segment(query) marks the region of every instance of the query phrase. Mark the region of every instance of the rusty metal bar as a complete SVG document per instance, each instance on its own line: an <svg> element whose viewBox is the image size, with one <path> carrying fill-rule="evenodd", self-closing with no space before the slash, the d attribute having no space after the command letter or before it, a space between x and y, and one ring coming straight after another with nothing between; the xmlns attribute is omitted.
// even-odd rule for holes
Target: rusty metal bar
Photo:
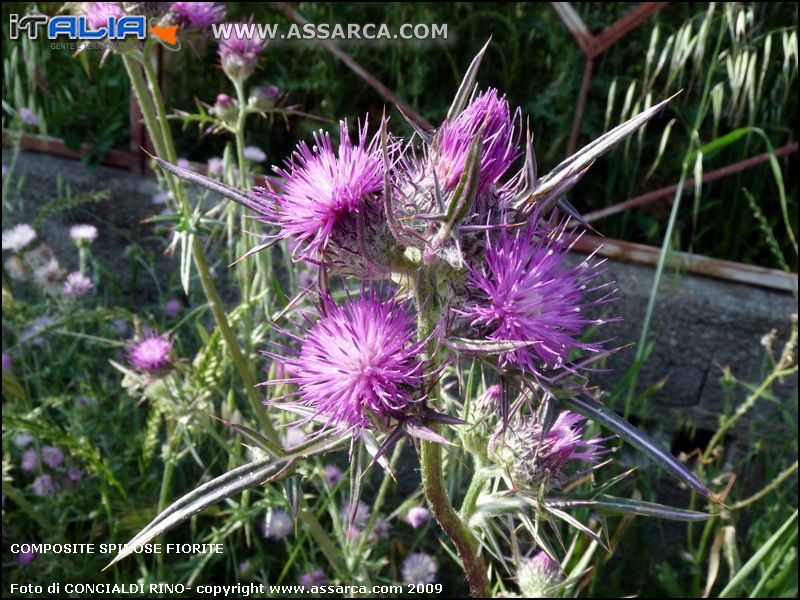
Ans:
<svg viewBox="0 0 800 600"><path fill-rule="evenodd" d="M592 44L593 56L597 56L605 51L638 26L656 12L669 4L669 2L644 2L601 32L592 39Z"/></svg>
<svg viewBox="0 0 800 600"><path fill-rule="evenodd" d="M668 267L681 269L691 273L751 285L759 286L783 291L794 292L798 289L798 273L791 273L683 252L675 251L670 253L667 262ZM588 253L600 248L598 253L609 258L648 265L657 265L661 248L585 234L578 239L575 245L575 249Z"/></svg>
<svg viewBox="0 0 800 600"><path fill-rule="evenodd" d="M574 38L586 58L584 74L576 106L575 114L567 146L567 156L571 156L575 152L581 124L591 82L594 62L595 58L604 52L650 16L668 4L667 2L644 2L609 26L596 36L592 35L585 23L569 2L550 2L552 7Z"/></svg>
<svg viewBox="0 0 800 600"><path fill-rule="evenodd" d="M395 93L376 78L331 40L316 38L316 42L342 61L348 67L374 89L390 103L395 105L410 119L425 129L433 129L432 124L419 114L409 105L399 97ZM310 23L306 18L286 2L272 2L274 6L291 20L302 26Z"/></svg>
<svg viewBox="0 0 800 600"><path fill-rule="evenodd" d="M567 148L567 156L573 155L576 150L579 133L592 76L594 64L594 58L587 56L586 59L584 73L579 95Z"/></svg>
<svg viewBox="0 0 800 600"><path fill-rule="evenodd" d="M82 144L77 152L69 149L63 139L54 137L27 133L23 133L20 137L20 147L24 150L31 150L74 159L79 159L92 150L92 145L86 143ZM101 164L133 170L138 168L141 158L141 152L133 152L113 149L107 151L100 161ZM11 145L16 134L4 128L2 134L2 145Z"/></svg>
<svg viewBox="0 0 800 600"><path fill-rule="evenodd" d="M677 190L679 185L675 184L655 190L608 207L587 213L583 217L588 222L594 222L629 209L643 205L664 198L672 198ZM702 183L708 183L756 166L768 162L771 154L767 152L721 168L705 173L702 178ZM782 147L774 151L775 157L781 157L796 152L799 144L796 142ZM684 189L693 188L696 179L692 178L685 182Z"/></svg>
<svg viewBox="0 0 800 600"><path fill-rule="evenodd" d="M585 56L590 57L595 56L594 45L594 38L585 23L572 6L571 2L550 2L552 7L567 28L573 36L576 42Z"/></svg>

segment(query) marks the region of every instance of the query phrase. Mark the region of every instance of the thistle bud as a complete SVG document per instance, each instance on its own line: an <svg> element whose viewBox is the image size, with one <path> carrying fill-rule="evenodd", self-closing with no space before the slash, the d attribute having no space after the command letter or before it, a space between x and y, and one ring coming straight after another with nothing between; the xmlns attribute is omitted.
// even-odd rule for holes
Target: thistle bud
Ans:
<svg viewBox="0 0 800 600"><path fill-rule="evenodd" d="M566 470L572 461L584 461L595 463L607 450L602 446L603 438L582 439L587 425L585 419L579 414L566 411L561 413L547 432L543 432L541 420L537 417L527 420L519 419L505 427L498 428L489 441L488 458L502 468L512 479L514 484L531 488L537 488L542 485L548 487L560 487L570 479Z"/></svg>
<svg viewBox="0 0 800 600"><path fill-rule="evenodd" d="M517 578L518 584L523 596L530 598L549 598L558 597L558 586L563 581L563 577L560 566L544 552L539 552L533 558L523 559L518 563Z"/></svg>
<svg viewBox="0 0 800 600"><path fill-rule="evenodd" d="M276 106L281 96L281 91L277 86L271 85L257 87L252 90L248 103L256 110L263 111L268 110Z"/></svg>
<svg viewBox="0 0 800 600"><path fill-rule="evenodd" d="M243 24L233 23L230 29L231 36L220 42L219 52L222 68L226 75L233 81L244 81L252 75L257 65L258 55L266 48L265 40L244 37Z"/></svg>

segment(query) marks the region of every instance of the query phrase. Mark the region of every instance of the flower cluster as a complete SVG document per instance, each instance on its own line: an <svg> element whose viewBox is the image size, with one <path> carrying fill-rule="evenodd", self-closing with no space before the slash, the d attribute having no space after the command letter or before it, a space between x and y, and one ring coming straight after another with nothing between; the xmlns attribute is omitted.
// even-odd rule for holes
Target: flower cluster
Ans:
<svg viewBox="0 0 800 600"><path fill-rule="evenodd" d="M603 351L603 343L583 341L587 328L610 320L599 318L597 308L614 298L613 284L600 281L602 263L593 254L571 262L568 256L578 235L570 219L555 219L540 202L528 203L524 194L532 187L528 164L531 148L520 147L519 114L496 89L477 93L434 132L422 132L407 142L390 135L386 119L372 134L365 118L354 141L345 122L339 124L338 144L325 132L316 133L313 144L301 142L283 167L274 167L281 184L253 190L243 203L273 230L266 244L285 240L296 261L323 266L324 272L352 276L364 281L389 280L416 294L416 311L434 314L435 330L420 332L410 304L375 294L376 283L362 284L361 293L337 303L325 292L319 292L319 310L300 319L297 333L284 331L289 343L267 354L285 367L285 376L266 383L290 389L271 402L289 400L311 411L309 419L328 427L383 430L390 423L421 422L431 415L424 401L435 366L424 358L431 343L438 348L438 364L469 354L489 361L502 377L523 379L545 394L556 373L581 374L574 357ZM485 396L495 415L509 395L491 394ZM527 166L516 172L511 167L525 153ZM491 431L481 433L484 452ZM567 433L567 427L553 429L552 435ZM577 452L572 458L594 458Z"/></svg>
<svg viewBox="0 0 800 600"><path fill-rule="evenodd" d="M14 437L14 444L22 453L20 460L19 467L22 472L36 475L31 484L31 489L36 496L44 497L53 495L63 488L73 486L79 483L83 477L83 473L78 467L68 464L61 449L51 445L44 445L37 449L33 445L34 437L24 431Z"/></svg>

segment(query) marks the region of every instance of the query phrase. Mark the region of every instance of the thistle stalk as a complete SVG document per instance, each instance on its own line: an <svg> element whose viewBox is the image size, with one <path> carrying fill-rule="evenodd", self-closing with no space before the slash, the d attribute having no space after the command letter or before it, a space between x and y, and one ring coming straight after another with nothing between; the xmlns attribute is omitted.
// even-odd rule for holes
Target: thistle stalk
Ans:
<svg viewBox="0 0 800 600"><path fill-rule="evenodd" d="M231 328L220 297L212 278L201 242L196 236L192 236L191 246L192 258L200 278L204 293L211 307L212 313L228 350L235 368L244 386L247 397L262 430L271 441L276 441L278 436L272 423L266 416L255 386L257 382L247 363ZM126 54L122 57L140 107L145 125L154 145L157 154L164 157L171 162L175 162L175 153L163 103L154 70L148 64L146 56L137 57L138 61L132 55ZM167 182L184 215L188 215L188 205L183 184L167 172ZM143 65L146 78L146 82L137 62Z"/></svg>
<svg viewBox="0 0 800 600"><path fill-rule="evenodd" d="M485 562L478 552L478 542L469 529L466 523L461 519L451 503L446 490L440 444L422 439L420 445L420 465L423 490L434 517L454 544L461 559L470 589L471 597L489 597L490 588ZM415 290L418 313L418 340L429 340L429 353L432 360L436 361L436 350L432 335L442 316L442 308L438 301L436 273L427 268L420 273ZM429 394L431 406L438 409L439 387L437 382ZM430 425L437 433L440 428L436 425Z"/></svg>

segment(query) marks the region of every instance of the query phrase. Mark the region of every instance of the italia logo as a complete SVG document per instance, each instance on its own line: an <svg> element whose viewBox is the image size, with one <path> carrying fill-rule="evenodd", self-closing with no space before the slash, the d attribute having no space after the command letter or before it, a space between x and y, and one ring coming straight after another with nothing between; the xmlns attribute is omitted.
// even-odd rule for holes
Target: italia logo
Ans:
<svg viewBox="0 0 800 600"><path fill-rule="evenodd" d="M149 27L145 17L141 15L128 15L118 18L110 16L106 25L95 29L89 28L86 16L62 15L51 17L39 14L21 16L17 14L10 14L9 38L13 40L19 39L20 32L25 31L30 39L38 39L40 30L45 29L47 39L54 40L64 37L72 40L97 41L104 39L115 40L124 40L132 37L138 40L144 40L148 32L172 48L179 45L177 35L178 25L163 27L153 25Z"/></svg>

